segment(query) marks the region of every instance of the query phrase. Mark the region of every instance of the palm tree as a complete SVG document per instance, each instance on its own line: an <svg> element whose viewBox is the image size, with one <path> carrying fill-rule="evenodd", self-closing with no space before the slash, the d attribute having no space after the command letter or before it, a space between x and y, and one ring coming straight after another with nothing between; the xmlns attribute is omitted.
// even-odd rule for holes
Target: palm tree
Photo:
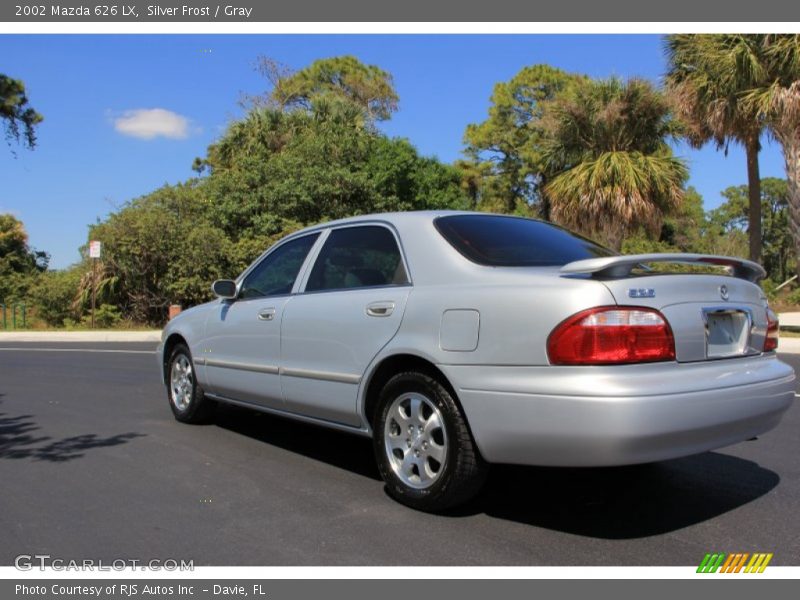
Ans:
<svg viewBox="0 0 800 600"><path fill-rule="evenodd" d="M545 120L549 135L544 154L547 171L554 174L545 188L554 221L602 238L618 251L627 232L641 226L654 234L659 232L663 215L678 206L683 197L683 186L688 174L686 166L682 160L674 156L666 140L677 133L667 100L646 81L635 79L626 82L613 78L608 80L588 81L550 105Z"/></svg>
<svg viewBox="0 0 800 600"><path fill-rule="evenodd" d="M759 81L742 95L744 105L751 111L755 112L759 120L766 123L770 131L781 145L783 150L789 191L788 199L791 229L797 260L795 270L800 276L800 34L767 35L750 36L757 39L762 59L762 71Z"/></svg>
<svg viewBox="0 0 800 600"><path fill-rule="evenodd" d="M759 163L760 139L765 125L753 103L746 102L744 96L747 91L759 87L765 76L764 52L761 35L696 34L677 34L666 37L666 48L669 64L665 83L678 115L686 126L686 138L697 148L711 140L727 151L729 141L741 142L746 152L749 207L749 259L759 261L761 253L761 204Z"/></svg>

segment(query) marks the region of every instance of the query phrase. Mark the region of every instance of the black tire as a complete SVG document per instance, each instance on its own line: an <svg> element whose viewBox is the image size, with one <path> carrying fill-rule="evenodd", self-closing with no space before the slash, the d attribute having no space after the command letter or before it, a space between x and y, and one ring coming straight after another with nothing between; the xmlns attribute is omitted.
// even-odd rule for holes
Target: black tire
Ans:
<svg viewBox="0 0 800 600"><path fill-rule="evenodd" d="M399 502L418 510L432 512L441 511L467 502L479 492L486 478L488 466L479 453L463 415L454 397L438 380L420 372L406 372L393 376L381 390L373 424L373 442L377 464L388 493ZM444 464L435 463L441 471L437 473L436 478L430 486L422 489L409 485L400 478L392 465L392 459L386 445L386 424L395 401L409 394L418 394L425 397L438 409L446 435Z"/></svg>
<svg viewBox="0 0 800 600"><path fill-rule="evenodd" d="M170 356L165 377L168 398L170 407L174 415L175 419L183 423L195 424L208 422L212 416L215 408L215 402L205 396L204 391L197 382L194 372L194 366L190 352L187 346L183 344L176 344ZM187 379L190 390L187 403L185 399L176 399L172 381L173 367L178 360L191 366Z"/></svg>

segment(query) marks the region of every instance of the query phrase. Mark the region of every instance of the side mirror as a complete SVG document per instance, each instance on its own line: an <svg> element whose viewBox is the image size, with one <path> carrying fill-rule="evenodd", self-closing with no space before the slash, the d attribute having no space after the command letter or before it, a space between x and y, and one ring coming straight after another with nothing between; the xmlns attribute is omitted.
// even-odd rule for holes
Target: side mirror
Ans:
<svg viewBox="0 0 800 600"><path fill-rule="evenodd" d="M225 279L215 280L212 286L212 292L218 297L222 299L235 299L237 295L237 287L235 281Z"/></svg>

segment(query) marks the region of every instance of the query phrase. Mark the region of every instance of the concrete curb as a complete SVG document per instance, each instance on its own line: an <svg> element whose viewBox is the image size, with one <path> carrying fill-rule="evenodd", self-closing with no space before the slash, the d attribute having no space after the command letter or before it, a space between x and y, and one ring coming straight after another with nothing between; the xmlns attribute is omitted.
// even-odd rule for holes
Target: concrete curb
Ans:
<svg viewBox="0 0 800 600"><path fill-rule="evenodd" d="M800 312L785 312L778 315L781 328L785 327L788 329L796 328L800 328Z"/></svg>
<svg viewBox="0 0 800 600"><path fill-rule="evenodd" d="M777 350L778 354L784 353L785 354L800 354L800 338L790 338L782 337L779 341L778 348Z"/></svg>
<svg viewBox="0 0 800 600"><path fill-rule="evenodd" d="M158 342L161 338L161 330L154 330L150 331L48 331L0 332L0 343L5 342Z"/></svg>

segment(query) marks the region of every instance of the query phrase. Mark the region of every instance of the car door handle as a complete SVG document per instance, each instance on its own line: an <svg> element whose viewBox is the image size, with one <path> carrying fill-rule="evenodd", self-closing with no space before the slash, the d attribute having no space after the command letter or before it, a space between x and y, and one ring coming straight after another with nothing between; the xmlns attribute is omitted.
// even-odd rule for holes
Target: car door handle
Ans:
<svg viewBox="0 0 800 600"><path fill-rule="evenodd" d="M274 319L276 312L275 308L272 307L263 309L258 312L258 319L264 321L271 321Z"/></svg>
<svg viewBox="0 0 800 600"><path fill-rule="evenodd" d="M395 303L390 301L384 301L380 302L374 302L366 306L366 315L374 317L389 317L393 312L395 307Z"/></svg>

